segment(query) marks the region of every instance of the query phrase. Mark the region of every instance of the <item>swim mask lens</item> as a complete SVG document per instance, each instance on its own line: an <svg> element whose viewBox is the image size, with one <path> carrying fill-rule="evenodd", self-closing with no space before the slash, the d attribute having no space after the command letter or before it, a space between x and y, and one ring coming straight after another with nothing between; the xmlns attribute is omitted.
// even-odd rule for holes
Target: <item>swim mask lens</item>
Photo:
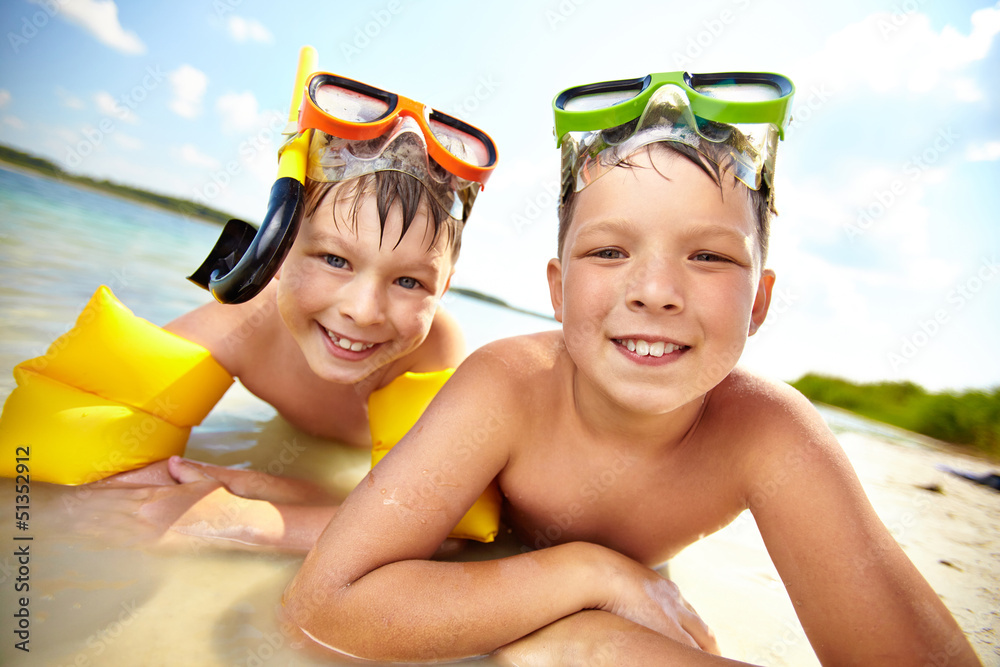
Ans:
<svg viewBox="0 0 1000 667"><path fill-rule="evenodd" d="M404 97L329 73L315 73L308 80L299 114L297 128L299 134L312 130L306 177L323 182L337 182L377 171L393 170L410 174L422 182L438 203L456 219L466 220L476 195L495 167L497 157L496 146L487 134L465 122Z"/></svg>

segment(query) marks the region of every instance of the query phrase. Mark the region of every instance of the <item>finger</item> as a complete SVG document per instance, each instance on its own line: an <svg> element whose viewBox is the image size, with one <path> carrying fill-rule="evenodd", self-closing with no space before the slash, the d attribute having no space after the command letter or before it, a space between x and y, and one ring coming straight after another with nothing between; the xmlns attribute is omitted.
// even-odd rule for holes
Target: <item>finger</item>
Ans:
<svg viewBox="0 0 1000 667"><path fill-rule="evenodd" d="M176 483L169 473L167 461L161 460L146 466L109 476L103 479L93 482L89 486L93 488L139 486L166 485L172 485Z"/></svg>
<svg viewBox="0 0 1000 667"><path fill-rule="evenodd" d="M172 456L169 460L168 465L169 471L172 477L179 483L186 483L210 481L215 481L215 479L202 464L176 456Z"/></svg>
<svg viewBox="0 0 1000 667"><path fill-rule="evenodd" d="M682 629L696 642L698 648L710 653L721 655L721 653L714 633L711 629L690 605L685 602L685 606L689 611L686 612L682 611L680 615L680 621Z"/></svg>
<svg viewBox="0 0 1000 667"><path fill-rule="evenodd" d="M172 457L170 461L171 474L180 482L210 481L216 481L226 486L233 493L240 496L253 499L262 499L269 487L281 479L260 472L230 468L203 463L179 457Z"/></svg>

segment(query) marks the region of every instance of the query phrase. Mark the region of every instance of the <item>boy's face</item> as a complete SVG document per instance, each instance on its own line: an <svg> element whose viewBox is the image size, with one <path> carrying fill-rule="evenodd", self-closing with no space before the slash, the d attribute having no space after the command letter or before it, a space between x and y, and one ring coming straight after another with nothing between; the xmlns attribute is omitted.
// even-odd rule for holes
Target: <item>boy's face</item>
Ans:
<svg viewBox="0 0 1000 667"><path fill-rule="evenodd" d="M325 380L346 384L356 383L387 364L417 349L428 335L440 298L447 289L453 270L452 253L442 232L434 246L428 246L434 227L422 205L406 234L397 246L403 220L398 205L390 209L382 240L375 196L365 196L357 210L357 229L351 229L351 206L337 191L331 192L311 218L305 220L283 265L278 282L278 306L283 320L303 352L312 370Z"/></svg>
<svg viewBox="0 0 1000 667"><path fill-rule="evenodd" d="M764 320L774 279L773 272L762 270L753 208L744 186L725 173L721 189L698 166L675 154L656 149L632 156L633 168L617 167L579 193L562 256L549 262L548 274L551 296L557 319L562 322L567 349L586 382L603 395L628 410L648 414L663 414L698 399L728 375L735 365L747 340Z"/></svg>

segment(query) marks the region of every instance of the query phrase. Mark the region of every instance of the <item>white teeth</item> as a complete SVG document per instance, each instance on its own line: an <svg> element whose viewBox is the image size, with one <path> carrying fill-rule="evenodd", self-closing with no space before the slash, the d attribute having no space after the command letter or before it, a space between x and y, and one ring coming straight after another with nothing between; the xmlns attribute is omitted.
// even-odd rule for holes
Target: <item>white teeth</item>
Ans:
<svg viewBox="0 0 1000 667"><path fill-rule="evenodd" d="M328 329L326 332L334 344L346 350L356 351L355 352L368 349L374 346L374 343L365 343L358 341L352 341L346 338L339 337Z"/></svg>
<svg viewBox="0 0 1000 667"><path fill-rule="evenodd" d="M669 354L680 349L681 346L671 343L666 343L662 341L658 341L651 343L641 339L619 339L618 342L623 345L629 350L634 352L640 356L651 356L659 358L665 354Z"/></svg>

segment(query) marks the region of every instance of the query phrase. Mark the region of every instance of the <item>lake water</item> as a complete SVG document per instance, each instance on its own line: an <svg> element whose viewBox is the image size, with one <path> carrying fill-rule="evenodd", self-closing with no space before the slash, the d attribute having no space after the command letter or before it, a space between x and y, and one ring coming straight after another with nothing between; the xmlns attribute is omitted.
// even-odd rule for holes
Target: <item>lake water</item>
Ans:
<svg viewBox="0 0 1000 667"><path fill-rule="evenodd" d="M95 541L91 536L67 534L66 512L86 507L86 493L37 483L32 486L31 657L12 648L8 610L14 608L11 521L4 521L0 533L4 545L0 563L0 597L6 620L0 623L0 665L179 665L325 664L291 648L275 622L275 604L302 559L277 554L189 553L165 555L120 546L120 539ZM134 313L160 325L207 301L208 294L184 278L203 261L219 234L218 226L31 174L0 167L0 401L16 386L10 370L22 360L44 354L49 344L71 327L98 285L107 284ZM320 481L346 494L368 469L371 454L310 437L290 427L270 406L252 396L237 383L193 433L185 453L196 460L267 470ZM464 296L448 294L444 304L460 321L471 349L492 339L554 327L554 322L517 313ZM11 485L3 479L4 508L14 508Z"/></svg>
<svg viewBox="0 0 1000 667"><path fill-rule="evenodd" d="M189 549L175 554L153 553L129 542L128 529L116 530L115 516L108 516L98 536L78 533L75 521L93 500L85 489L31 485L30 655L15 649L13 609L18 564L13 554L13 484L0 479L0 609L0 665L153 665L233 666L355 664L346 658L332 662L300 648L276 622L280 595L302 558L272 553L244 553ZM41 355L55 338L70 328L96 287L105 283L137 314L160 325L204 302L208 295L185 279L213 245L220 227L0 166L0 401L15 387L10 369L24 359ZM962 624L987 664L1000 664L995 639L1000 620L996 557L1000 520L993 494L934 470L938 463L968 469L982 463L932 451L920 438L837 411L824 410L883 520ZM671 563L671 575L716 633L726 655L778 665L818 664L748 512L730 526L688 548ZM186 455L206 462L246 467L315 480L346 494L368 471L369 453L312 438L290 427L271 408L235 384L190 439ZM461 296L449 295L444 301L461 323L471 348L497 338L553 327L553 322L516 313ZM464 556L488 559L518 550L503 534L496 545L472 545ZM922 487L937 484L947 493L929 494Z"/></svg>

